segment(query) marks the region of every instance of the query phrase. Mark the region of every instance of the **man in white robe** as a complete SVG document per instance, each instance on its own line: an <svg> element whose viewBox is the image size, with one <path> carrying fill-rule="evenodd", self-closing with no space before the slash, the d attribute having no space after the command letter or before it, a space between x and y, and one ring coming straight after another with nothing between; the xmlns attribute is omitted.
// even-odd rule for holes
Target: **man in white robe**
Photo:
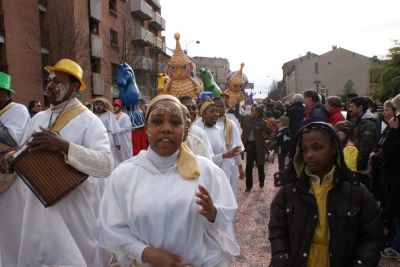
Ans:
<svg viewBox="0 0 400 267"><path fill-rule="evenodd" d="M50 108L35 115L27 127L25 138L32 138L27 145L31 150L60 151L64 154L65 162L81 172L88 174L89 178L67 195L52 206L46 209L31 191L27 191L26 202L23 217L20 252L18 266L22 267L41 266L76 266L101 267L105 265L102 258L101 250L98 246L99 232L98 213L101 196L99 178L107 177L111 174L112 166L112 158L106 129L98 117L84 107L75 96L76 92L85 88L82 78L82 69L77 63L68 59L62 59L53 67L44 68L49 72L49 82L47 86L47 96L51 104ZM60 114L70 114L70 110L76 110L80 111L62 126L58 133L47 130L46 127L62 123Z"/></svg>
<svg viewBox="0 0 400 267"><path fill-rule="evenodd" d="M244 151L244 147L241 138L238 126L234 121L229 119L226 113L226 106L224 98L214 98L213 100L216 104L218 108L219 116L217 121L216 126L222 130L224 135L225 143L227 150L231 150L235 147L240 146L241 150ZM238 155L233 158L236 166L238 167L239 175L239 179L244 179L244 172L240 155Z"/></svg>
<svg viewBox="0 0 400 267"><path fill-rule="evenodd" d="M123 152L121 148L120 137L119 133L121 130L115 116L114 111L110 102L106 99L102 97L97 97L92 100L94 107L94 112L100 119L103 123L107 131L110 143L112 155L113 155L114 168L118 166L123 160L124 162L124 157Z"/></svg>
<svg viewBox="0 0 400 267"><path fill-rule="evenodd" d="M14 180L18 177L14 174L2 173L0 175L0 253L0 266L5 267L13 267L17 266L20 243L24 202L23 193L23 188L19 182ZM11 101L10 95L13 91L10 87L11 78L7 73L0 72L0 142L9 146L14 147L21 144L25 129L30 119L29 113L26 106Z"/></svg>
<svg viewBox="0 0 400 267"><path fill-rule="evenodd" d="M121 100L117 99L115 99L113 105L114 103L114 106L115 116L119 125L120 129L119 133L121 148L122 160L121 162L126 160L132 157L132 129L133 129L131 121L129 117L126 113L122 111L122 105Z"/></svg>

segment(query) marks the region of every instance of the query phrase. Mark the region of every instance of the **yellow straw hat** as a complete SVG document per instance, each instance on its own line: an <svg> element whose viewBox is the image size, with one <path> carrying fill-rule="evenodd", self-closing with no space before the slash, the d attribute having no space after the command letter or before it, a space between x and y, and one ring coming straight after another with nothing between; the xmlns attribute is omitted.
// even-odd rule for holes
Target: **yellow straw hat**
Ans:
<svg viewBox="0 0 400 267"><path fill-rule="evenodd" d="M71 75L78 79L80 83L80 87L79 90L81 91L85 89L86 85L82 78L83 78L83 71L80 65L75 62L75 61L68 59L61 59L54 65L56 66L46 66L44 69L48 72L54 71L58 71L66 73Z"/></svg>

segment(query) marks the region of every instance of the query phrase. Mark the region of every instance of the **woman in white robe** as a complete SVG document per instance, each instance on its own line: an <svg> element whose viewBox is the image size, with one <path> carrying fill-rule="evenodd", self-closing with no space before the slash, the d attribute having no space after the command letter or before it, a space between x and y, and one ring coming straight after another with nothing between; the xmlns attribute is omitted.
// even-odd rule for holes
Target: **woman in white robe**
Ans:
<svg viewBox="0 0 400 267"><path fill-rule="evenodd" d="M213 154L211 157L214 163L223 169L228 178L235 196L236 196L237 192L237 174L235 162L233 158L236 156L240 156L240 152L242 151L242 146L236 146L228 150L225 144L225 139L222 130L215 125L217 121L219 116L218 109L215 103L211 100L206 100L202 105L200 109L201 122L197 122L200 127L204 130L207 135L210 142L213 150Z"/></svg>
<svg viewBox="0 0 400 267"><path fill-rule="evenodd" d="M184 132L183 112L178 99L169 95L159 95L150 102L146 115L146 130L150 145L147 151L141 151L138 155L123 163L114 170L103 196L100 213L104 247L116 254L122 267L133 263L134 266L153 266L160 263L199 267L230 266L233 256L239 254L239 249L232 232L225 229L231 229L237 207L235 199L224 172L209 160L195 155L181 143Z"/></svg>

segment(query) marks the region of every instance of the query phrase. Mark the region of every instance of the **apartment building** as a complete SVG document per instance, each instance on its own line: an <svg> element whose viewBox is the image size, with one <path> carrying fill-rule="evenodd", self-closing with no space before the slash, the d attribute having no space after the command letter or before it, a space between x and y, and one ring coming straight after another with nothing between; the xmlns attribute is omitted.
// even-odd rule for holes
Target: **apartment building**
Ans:
<svg viewBox="0 0 400 267"><path fill-rule="evenodd" d="M0 70L8 72L12 77L12 87L17 93L13 98L18 102L25 104L32 99L46 101L44 94L45 80L48 74L42 70L44 66L54 64L59 59L65 57L73 59L83 67L85 80L88 86L81 96L84 102L89 101L96 96L104 96L110 100L118 95L118 89L115 85L117 64L125 62L133 67L136 77L136 81L143 97L149 99L154 95L154 86L157 72L166 72L166 63L169 57L162 33L165 29L165 21L161 15L161 8L159 0L15 0L0 0Z"/></svg>
<svg viewBox="0 0 400 267"><path fill-rule="evenodd" d="M374 59L351 51L333 46L331 51L318 56L308 51L307 55L285 63L282 68L283 72L283 76L281 89L284 96L296 93L302 93L307 89L315 89L320 93L326 96L337 95L342 95L346 83L350 80L354 83L353 89L360 95L369 95L370 91L370 82L369 69L374 63Z"/></svg>
<svg viewBox="0 0 400 267"><path fill-rule="evenodd" d="M230 69L230 64L228 60L224 58L210 57L197 57L197 56L192 58L196 65L196 71L198 72L201 68L206 67L211 71L215 81L221 89L221 90L225 90L226 88L228 74L231 72Z"/></svg>

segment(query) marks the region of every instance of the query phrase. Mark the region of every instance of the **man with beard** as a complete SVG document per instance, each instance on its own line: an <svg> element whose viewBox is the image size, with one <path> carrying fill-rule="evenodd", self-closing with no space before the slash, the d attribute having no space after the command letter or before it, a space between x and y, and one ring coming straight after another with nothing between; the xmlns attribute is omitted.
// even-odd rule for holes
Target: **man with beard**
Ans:
<svg viewBox="0 0 400 267"><path fill-rule="evenodd" d="M20 252L18 266L104 266L98 242L99 236L98 212L101 195L100 193L101 179L110 176L112 169L112 158L110 150L110 145L106 130L99 118L81 104L75 94L86 87L82 79L83 71L77 63L68 59L62 59L53 66L49 66L44 69L49 72L49 77L46 92L50 104L50 108L34 116L26 128L25 139L31 138L26 145L32 151L61 151L64 155L65 163L90 176L83 183L51 207L45 208L32 192L27 189L26 202L23 217ZM49 164L47 161L41 164ZM52 177L56 179L60 177Z"/></svg>

